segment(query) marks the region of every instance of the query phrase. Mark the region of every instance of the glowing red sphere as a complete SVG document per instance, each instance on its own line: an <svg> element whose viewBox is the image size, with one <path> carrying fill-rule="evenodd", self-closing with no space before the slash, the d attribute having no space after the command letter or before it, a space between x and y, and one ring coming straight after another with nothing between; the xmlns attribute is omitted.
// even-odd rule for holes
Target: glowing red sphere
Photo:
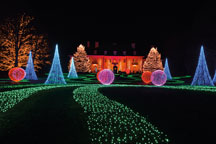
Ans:
<svg viewBox="0 0 216 144"><path fill-rule="evenodd" d="M104 85L109 85L113 82L115 77L113 72L109 69L105 69L101 71L98 73L98 78L99 82L103 84Z"/></svg>
<svg viewBox="0 0 216 144"><path fill-rule="evenodd" d="M8 72L9 78L13 81L18 82L24 79L26 75L26 73L24 69L17 67L10 69L9 74Z"/></svg>
<svg viewBox="0 0 216 144"><path fill-rule="evenodd" d="M130 69L126 69L126 71L125 71L128 76L130 73Z"/></svg>
<svg viewBox="0 0 216 144"><path fill-rule="evenodd" d="M160 70L157 70L153 72L151 76L151 80L153 84L157 86L161 86L165 84L167 80L167 77L164 71Z"/></svg>
<svg viewBox="0 0 216 144"><path fill-rule="evenodd" d="M151 82L151 78L152 72L148 71L145 71L143 72L141 77L143 81L145 84L149 84Z"/></svg>

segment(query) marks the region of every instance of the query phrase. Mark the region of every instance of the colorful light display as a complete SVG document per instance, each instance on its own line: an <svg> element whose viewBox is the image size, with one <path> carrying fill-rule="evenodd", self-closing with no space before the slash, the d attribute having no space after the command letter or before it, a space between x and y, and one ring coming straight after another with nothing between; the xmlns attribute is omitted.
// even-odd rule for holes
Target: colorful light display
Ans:
<svg viewBox="0 0 216 144"><path fill-rule="evenodd" d="M77 47L77 51L78 52L74 53L73 58L74 58L74 62L76 69L77 72L91 72L91 63L89 58L85 50L85 47L81 44Z"/></svg>
<svg viewBox="0 0 216 144"><path fill-rule="evenodd" d="M165 134L161 132L154 126L149 122L145 118L126 106L108 98L99 92L98 91L99 88L108 87L113 87L113 85L106 86L96 85L91 85L87 86L78 88L73 91L73 97L77 103L78 103L83 107L84 111L88 116L87 122L88 128L92 142L93 143L101 143L106 144L104 143L115 144L136 144L134 143L141 144L165 144L169 143L169 140ZM122 84L117 86L123 86ZM123 85L127 87L129 85Z"/></svg>
<svg viewBox="0 0 216 144"><path fill-rule="evenodd" d="M203 85L214 86L214 84L209 73L207 65L205 56L204 51L204 49L202 45L201 47L198 63L195 74L193 78L193 80L191 84L191 85L195 86L196 85Z"/></svg>
<svg viewBox="0 0 216 144"><path fill-rule="evenodd" d="M62 85L40 85L35 84L33 85L16 85L10 86L12 85L6 86L3 87L5 88L10 88L8 89L19 87L23 89L21 89L8 91L2 92L0 92L0 112L5 112L9 109L13 107L20 102L26 98L27 98L33 94L37 92L42 90L46 90L55 88L66 87L71 87L75 86L75 87L80 86L82 86L78 84ZM27 86L30 88L23 88L21 87L26 87ZM34 86L37 85L37 87Z"/></svg>
<svg viewBox="0 0 216 144"><path fill-rule="evenodd" d="M213 79L213 83L215 84L216 82L216 69L215 72Z"/></svg>
<svg viewBox="0 0 216 144"><path fill-rule="evenodd" d="M58 45L56 45L55 52L52 64L51 69L49 73L48 77L45 83L46 84L66 84L63 74L60 62L58 49Z"/></svg>
<svg viewBox="0 0 216 144"><path fill-rule="evenodd" d="M143 72L142 71L143 60L144 56L117 56L99 55L88 55L89 58L91 62L91 71L95 73L95 67L97 67L97 70L104 69L111 69L112 71L114 70L114 66L117 66L117 69L122 72L124 72L128 71L128 74L133 73Z"/></svg>
<svg viewBox="0 0 216 144"><path fill-rule="evenodd" d="M25 79L32 80L38 80L37 76L34 69L34 63L33 65L32 54L30 50L28 62L26 68L25 72L26 70L26 74Z"/></svg>
<svg viewBox="0 0 216 144"><path fill-rule="evenodd" d="M165 66L164 71L167 76L167 80L171 80L172 78L169 67L168 63L168 59L166 58L165 62Z"/></svg>
<svg viewBox="0 0 216 144"><path fill-rule="evenodd" d="M130 69L126 69L126 74L129 75L130 73Z"/></svg>
<svg viewBox="0 0 216 144"><path fill-rule="evenodd" d="M103 69L99 71L98 71L96 76L98 81L99 81L99 74Z"/></svg>
<svg viewBox="0 0 216 144"><path fill-rule="evenodd" d="M149 84L151 82L151 78L152 72L148 71L145 71L143 72L141 77L143 81L145 84Z"/></svg>
<svg viewBox="0 0 216 144"><path fill-rule="evenodd" d="M157 86L161 86L165 84L167 79L167 77L165 73L161 70L157 70L153 72L151 76L151 80L153 84Z"/></svg>
<svg viewBox="0 0 216 144"><path fill-rule="evenodd" d="M161 55L157 50L157 48L152 47L143 65L143 71L149 71L153 72L157 70L162 70L164 69L162 63L161 59Z"/></svg>
<svg viewBox="0 0 216 144"><path fill-rule="evenodd" d="M78 78L78 77L74 63L74 60L72 56L70 67L70 70L67 77L70 78Z"/></svg>
<svg viewBox="0 0 216 144"><path fill-rule="evenodd" d="M26 73L24 69L18 67L14 67L16 68L13 68L10 70L8 74L10 79L13 81L18 82L24 79L26 75Z"/></svg>
<svg viewBox="0 0 216 144"><path fill-rule="evenodd" d="M104 85L109 85L113 82L115 77L113 72L112 71L108 69L103 69L105 70L100 71L98 75L98 79L100 82L101 83Z"/></svg>

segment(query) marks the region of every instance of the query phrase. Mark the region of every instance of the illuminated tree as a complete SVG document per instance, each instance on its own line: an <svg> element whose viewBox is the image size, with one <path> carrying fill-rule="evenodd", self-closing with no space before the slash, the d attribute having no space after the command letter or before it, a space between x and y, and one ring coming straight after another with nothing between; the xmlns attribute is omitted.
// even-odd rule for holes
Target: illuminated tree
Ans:
<svg viewBox="0 0 216 144"><path fill-rule="evenodd" d="M37 76L34 69L34 64L33 63L31 51L30 50L28 62L26 68L25 73L26 71L26 74L25 79L32 80L38 80Z"/></svg>
<svg viewBox="0 0 216 144"><path fill-rule="evenodd" d="M163 70L163 64L162 66L161 56L157 50L157 48L153 48L155 47L151 48L151 49L143 65L143 71L147 71L154 72L156 70Z"/></svg>
<svg viewBox="0 0 216 144"><path fill-rule="evenodd" d="M204 51L204 49L202 45L201 48L199 58L198 63L195 74L193 78L193 80L191 84L192 85L205 85L214 86L213 82L209 73L208 68L206 62Z"/></svg>
<svg viewBox="0 0 216 144"><path fill-rule="evenodd" d="M58 49L58 45L56 45L54 57L52 63L51 69L49 73L48 77L45 83L46 84L66 84L63 74L60 62Z"/></svg>
<svg viewBox="0 0 216 144"><path fill-rule="evenodd" d="M35 70L38 71L39 69L43 69L41 68L46 65L50 65L51 63L49 59L50 56L48 52L49 52L48 45L47 37L45 35L41 34L35 34L32 36L31 45L32 55L33 57Z"/></svg>
<svg viewBox="0 0 216 144"><path fill-rule="evenodd" d="M48 54L48 48L47 41L43 35L35 34L36 30L37 29L33 26L34 18L25 14L21 14L23 15L18 15L17 17L11 18L6 19L0 26L0 70L2 71L6 71L14 67L25 67L28 60L28 56L30 49L32 52L34 63L36 70L40 69L42 64L46 64L50 62L47 60Z"/></svg>
<svg viewBox="0 0 216 144"><path fill-rule="evenodd" d="M216 82L216 69L215 72L213 79L213 83L215 84Z"/></svg>
<svg viewBox="0 0 216 144"><path fill-rule="evenodd" d="M167 80L171 80L172 78L169 67L168 63L168 59L166 57L165 64L164 71L167 77Z"/></svg>
<svg viewBox="0 0 216 144"><path fill-rule="evenodd" d="M76 69L77 72L91 72L90 65L91 67L90 59L89 59L85 50L85 47L84 46L80 44L77 48L77 52L73 55Z"/></svg>
<svg viewBox="0 0 216 144"><path fill-rule="evenodd" d="M72 56L70 63L70 69L67 77L70 78L78 78L78 77L74 63L74 59Z"/></svg>

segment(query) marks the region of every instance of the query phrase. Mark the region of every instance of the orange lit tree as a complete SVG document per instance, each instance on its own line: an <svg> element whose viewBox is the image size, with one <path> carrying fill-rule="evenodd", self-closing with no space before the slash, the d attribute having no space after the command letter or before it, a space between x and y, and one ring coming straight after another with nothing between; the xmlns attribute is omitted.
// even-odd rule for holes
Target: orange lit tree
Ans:
<svg viewBox="0 0 216 144"><path fill-rule="evenodd" d="M74 59L74 61L77 73L78 72L91 72L91 68L90 70L91 65L89 57L88 58L87 54L85 50L85 48L81 43L77 48L77 52L73 55Z"/></svg>
<svg viewBox="0 0 216 144"><path fill-rule="evenodd" d="M153 48L155 47L151 48L151 49L143 65L143 72L146 71L154 72L156 70L163 70L163 64L162 66L161 56L157 50L157 48Z"/></svg>
<svg viewBox="0 0 216 144"><path fill-rule="evenodd" d="M6 71L14 67L25 67L27 63L28 59L28 55L31 49L33 56L35 70L37 70L41 68L41 64L45 64L49 63L48 59L46 58L50 55L48 55L48 48L47 41L43 35L37 34L36 35L36 30L33 24L33 22L34 18L25 14L23 14L15 17L6 19L0 26L0 70L2 71Z"/></svg>
<svg viewBox="0 0 216 144"><path fill-rule="evenodd" d="M31 46L33 47L31 47L33 55L32 55L34 62L34 67L36 71L43 68L41 67L44 66L46 64L51 64L49 60L49 56L50 56L48 53L49 50L48 47L47 37L45 35L39 34L34 34L32 37L32 41Z"/></svg>

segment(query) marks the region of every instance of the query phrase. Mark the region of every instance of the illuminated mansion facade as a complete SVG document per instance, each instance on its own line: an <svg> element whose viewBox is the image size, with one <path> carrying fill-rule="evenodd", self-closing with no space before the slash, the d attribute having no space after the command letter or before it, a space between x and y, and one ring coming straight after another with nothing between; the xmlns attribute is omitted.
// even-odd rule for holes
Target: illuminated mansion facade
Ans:
<svg viewBox="0 0 216 144"><path fill-rule="evenodd" d="M88 55L89 58L91 63L91 71L95 73L96 72L99 70L104 69L110 69L113 71L120 72L118 71L124 72L128 71L131 73L140 73L142 72L143 56L119 56L111 55L113 56L107 55Z"/></svg>
<svg viewBox="0 0 216 144"><path fill-rule="evenodd" d="M116 48L111 46L111 49L113 50L108 50L100 51L98 42L95 42L95 45L93 49L90 48L88 41L87 43L87 49L86 47L88 57L89 57L91 64L91 72L95 73L103 69L109 69L113 71L115 73L123 72L130 73L141 73L142 71L144 60L145 62L144 56L137 56L137 52L135 49L135 44L131 44L131 46L129 49L125 50L126 49L121 49L118 47Z"/></svg>

